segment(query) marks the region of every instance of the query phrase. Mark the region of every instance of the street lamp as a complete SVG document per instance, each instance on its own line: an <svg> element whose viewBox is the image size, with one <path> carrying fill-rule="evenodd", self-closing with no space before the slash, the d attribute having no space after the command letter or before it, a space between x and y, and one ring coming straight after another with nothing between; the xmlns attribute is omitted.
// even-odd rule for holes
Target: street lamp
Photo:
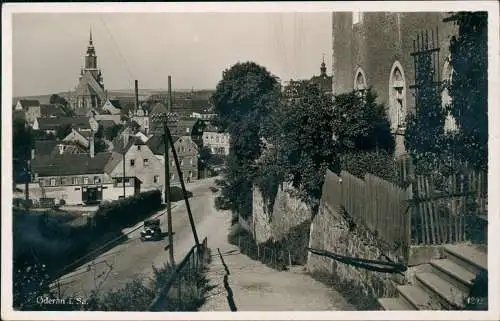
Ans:
<svg viewBox="0 0 500 321"><path fill-rule="evenodd" d="M169 244L169 258L172 265L175 264L173 248L173 242L172 219L171 211L170 188L170 176L168 147L169 143L167 135L168 128L167 126L167 122L172 121L176 121L177 117L177 113L167 112L160 112L150 115L153 123L161 124L163 128L162 132L164 144L164 170L165 180L164 184L165 188L164 195L165 202L167 206L167 224Z"/></svg>

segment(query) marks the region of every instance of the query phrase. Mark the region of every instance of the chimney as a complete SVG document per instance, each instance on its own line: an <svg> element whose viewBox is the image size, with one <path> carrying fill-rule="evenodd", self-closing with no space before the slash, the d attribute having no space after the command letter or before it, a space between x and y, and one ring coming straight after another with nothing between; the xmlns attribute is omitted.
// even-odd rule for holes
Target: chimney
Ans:
<svg viewBox="0 0 500 321"><path fill-rule="evenodd" d="M173 101L172 92L171 81L171 77L169 74L168 79L168 112L171 112L172 110Z"/></svg>
<svg viewBox="0 0 500 321"><path fill-rule="evenodd" d="M138 80L135 80L135 111L137 112L139 108L139 102L138 85Z"/></svg>
<svg viewBox="0 0 500 321"><path fill-rule="evenodd" d="M89 153L91 158L94 158L95 154L94 137L94 133L95 132L91 131L89 139Z"/></svg>

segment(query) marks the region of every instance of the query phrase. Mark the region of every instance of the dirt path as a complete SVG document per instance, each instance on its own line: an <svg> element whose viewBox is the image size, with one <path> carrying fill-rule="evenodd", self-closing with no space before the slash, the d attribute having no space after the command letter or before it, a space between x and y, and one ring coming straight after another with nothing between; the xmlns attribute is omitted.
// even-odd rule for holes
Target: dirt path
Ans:
<svg viewBox="0 0 500 321"><path fill-rule="evenodd" d="M289 271L277 271L270 268L258 261L253 260L238 251L238 247L228 243L227 239L230 223L229 214L217 218L218 226L208 237L209 246L212 250L212 260L207 276L213 288L207 295L207 300L199 311L230 311L227 286L228 284L233 295L234 303L238 311L274 311L349 310L354 310L338 292L316 281L304 272L302 267L293 268ZM221 253L225 264L229 273L226 288L224 284L224 277L227 273L224 265L218 254L217 248Z"/></svg>

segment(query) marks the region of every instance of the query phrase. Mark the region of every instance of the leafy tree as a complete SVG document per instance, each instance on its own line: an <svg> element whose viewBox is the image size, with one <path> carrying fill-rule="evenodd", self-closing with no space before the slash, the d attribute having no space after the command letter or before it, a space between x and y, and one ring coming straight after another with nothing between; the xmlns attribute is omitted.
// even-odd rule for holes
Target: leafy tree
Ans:
<svg viewBox="0 0 500 321"><path fill-rule="evenodd" d="M229 132L232 137L225 175L226 184L222 189L222 195L231 205L233 211L245 217L251 213L252 190L253 180L256 173L255 161L260 156L262 149L262 138L265 133L262 125L266 118L279 102L280 88L277 78L263 67L251 62L236 64L224 72L223 78L218 84L215 92L211 98L215 110L218 115L216 125Z"/></svg>
<svg viewBox="0 0 500 321"><path fill-rule="evenodd" d="M454 149L454 155L470 163L473 167L485 170L488 165L488 114L487 110L488 102L488 36L487 31L488 27L488 12L459 12L454 17L454 22L458 27L458 35L453 37L450 42L451 64L453 69L452 80L448 85L450 95L452 99L450 110L458 125L459 131L455 138Z"/></svg>
<svg viewBox="0 0 500 321"><path fill-rule="evenodd" d="M445 112L441 106L440 87L434 84L434 69L432 63L432 55L429 53L417 57L416 84L417 89L416 96L416 108L415 113L410 113L407 118L407 125L405 135L405 144L408 151L413 159L417 173L430 173L438 166L438 162L443 147L444 137L444 130Z"/></svg>
<svg viewBox="0 0 500 321"><path fill-rule="evenodd" d="M106 143L103 139L95 139L94 144L94 149L95 153L99 153L104 152L106 151L108 147Z"/></svg>
<svg viewBox="0 0 500 321"><path fill-rule="evenodd" d="M327 95L316 86L308 83L304 83L295 87L296 93L292 99L286 97L280 110L275 113L277 122L272 139L275 150L276 164L274 173L268 174L278 180L282 178L291 182L298 191L300 198L312 207L315 213L318 207L325 170L329 168L337 172L339 167L337 151L332 137L335 113L333 109L331 96ZM277 182L273 182L274 188Z"/></svg>
<svg viewBox="0 0 500 321"><path fill-rule="evenodd" d="M104 136L107 140L112 141L119 133L124 127L122 124L116 124L115 126L109 127L104 130Z"/></svg>
<svg viewBox="0 0 500 321"><path fill-rule="evenodd" d="M58 139L62 139L64 138L72 132L72 125L70 124L65 124L58 126L56 129L56 134L55 134Z"/></svg>
<svg viewBox="0 0 500 321"><path fill-rule="evenodd" d="M68 108L68 103L66 99L65 98L60 96L57 94L52 94L49 100L49 103L52 104L59 104L66 108L67 106Z"/></svg>
<svg viewBox="0 0 500 321"><path fill-rule="evenodd" d="M384 105L376 103L377 94L370 88L364 91L355 91L335 96L334 101L334 105L333 126L337 144L341 152L347 152L365 150L384 150L390 152L394 151L394 139L390 130L390 125L386 115Z"/></svg>

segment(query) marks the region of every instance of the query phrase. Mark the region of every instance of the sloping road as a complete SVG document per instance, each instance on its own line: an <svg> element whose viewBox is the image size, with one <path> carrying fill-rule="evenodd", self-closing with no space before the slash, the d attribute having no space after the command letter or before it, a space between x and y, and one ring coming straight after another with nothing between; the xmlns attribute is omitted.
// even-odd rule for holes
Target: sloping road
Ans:
<svg viewBox="0 0 500 321"><path fill-rule="evenodd" d="M161 241L155 242L140 242L140 228L130 233L135 228L129 228L122 231L129 234L127 240L91 261L83 264L78 268L59 279L60 297L87 297L91 290L107 291L122 287L134 278L146 278L151 276L153 271L152 266L160 267L167 262L168 254L165 248L168 243L168 237ZM193 193L193 197L189 199L200 243L209 232L206 228L213 225L205 221L222 214L214 209L214 195L210 192L209 187L214 185L215 177L188 184L186 188ZM174 237L174 253L176 262L180 262L185 255L195 243L190 225L184 200L173 204L172 213L172 218ZM164 214L160 217L162 231L167 231L166 218L166 213L163 209Z"/></svg>

